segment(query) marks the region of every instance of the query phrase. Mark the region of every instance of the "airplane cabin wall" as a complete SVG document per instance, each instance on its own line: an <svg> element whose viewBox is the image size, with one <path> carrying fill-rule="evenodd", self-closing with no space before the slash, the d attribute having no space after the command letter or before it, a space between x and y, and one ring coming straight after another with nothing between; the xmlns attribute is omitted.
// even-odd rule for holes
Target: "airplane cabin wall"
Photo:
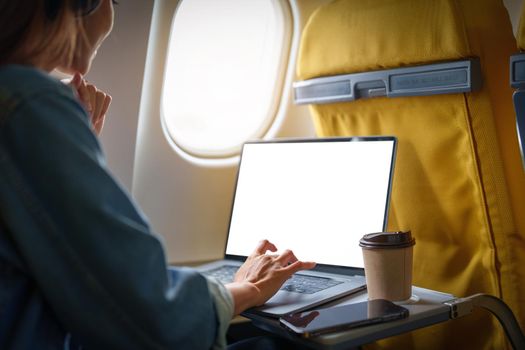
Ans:
<svg viewBox="0 0 525 350"><path fill-rule="evenodd" d="M160 103L165 65L172 20L177 5L175 1L159 0L154 3L153 22L148 52L138 132L134 178L132 191L146 213L150 218L154 228L163 235L169 262L174 263L184 263L215 259L221 257L224 250L237 168L237 162L226 161L222 162L188 161L186 157L174 151L173 141L167 139L161 123L161 112ZM275 119L281 121L270 128L272 135L280 137L299 136L305 137L314 136L314 130L306 106L296 107L291 102L291 83L295 76L295 54L300 38L295 36L292 40L292 52L287 64L287 82L282 92L282 99ZM289 10L297 14L303 13L302 20L294 23L295 27L297 33L307 17L304 13L315 8L312 4L327 0L302 0L294 3ZM202 103L206 103L205 95Z"/></svg>
<svg viewBox="0 0 525 350"><path fill-rule="evenodd" d="M113 98L101 136L101 140L110 168L126 189L131 190L138 120L138 115L144 71L146 54L154 0L124 0L115 5L115 18L113 31L99 49L91 69L86 78L93 83L100 89L110 94Z"/></svg>

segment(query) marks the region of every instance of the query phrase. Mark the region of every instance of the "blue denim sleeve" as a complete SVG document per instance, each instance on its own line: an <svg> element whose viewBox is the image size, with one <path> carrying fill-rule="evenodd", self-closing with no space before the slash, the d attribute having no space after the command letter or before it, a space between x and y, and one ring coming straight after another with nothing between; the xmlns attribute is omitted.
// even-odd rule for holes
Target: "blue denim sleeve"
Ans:
<svg viewBox="0 0 525 350"><path fill-rule="evenodd" d="M88 348L137 349L208 349L214 347L225 347L224 334L233 309L233 303L228 291L191 269L168 269L161 241L150 232L148 224L126 192L121 188L108 171L96 137L91 132L86 114L72 95L60 90L44 90L19 104L2 127L2 141L7 151L4 155L2 171L11 191L5 196L9 204L1 207L10 223L16 245L37 285L61 323L77 340Z"/></svg>

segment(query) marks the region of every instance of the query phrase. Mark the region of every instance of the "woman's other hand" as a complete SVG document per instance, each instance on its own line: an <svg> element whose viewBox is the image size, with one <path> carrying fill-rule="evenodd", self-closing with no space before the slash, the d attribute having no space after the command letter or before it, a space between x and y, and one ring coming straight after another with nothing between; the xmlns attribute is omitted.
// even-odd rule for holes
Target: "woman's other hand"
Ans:
<svg viewBox="0 0 525 350"><path fill-rule="evenodd" d="M80 73L76 73L68 84L73 88L81 102L90 116L92 127L96 134L99 136L102 130L107 112L112 99L110 95L98 89L94 85L87 82Z"/></svg>
<svg viewBox="0 0 525 350"><path fill-rule="evenodd" d="M232 294L235 302L235 313L236 315L250 307L262 305L269 299L279 290L286 280L290 278L293 274L301 270L314 268L315 263L299 261L292 251L286 250L280 254L266 254L267 251L275 252L277 249L275 245L266 240L262 240L258 245L254 252L248 257L246 261L240 268L235 276L234 282L226 286Z"/></svg>

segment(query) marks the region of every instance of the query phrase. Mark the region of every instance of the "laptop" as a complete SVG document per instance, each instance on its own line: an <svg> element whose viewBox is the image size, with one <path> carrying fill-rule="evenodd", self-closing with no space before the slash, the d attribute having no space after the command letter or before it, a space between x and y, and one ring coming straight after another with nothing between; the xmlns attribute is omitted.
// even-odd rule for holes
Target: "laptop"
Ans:
<svg viewBox="0 0 525 350"><path fill-rule="evenodd" d="M248 314L253 313L273 317L308 309L366 288L362 255L359 240L364 234L383 231L386 227L397 141L395 137L381 136L375 137L292 139L248 142L243 145L232 208L224 259L197 268L204 274L214 277L225 283L232 282L235 271L254 250L259 241L266 239L275 244L279 252L290 248L300 260L317 262L317 266L312 270L298 272L264 305L248 310Z"/></svg>

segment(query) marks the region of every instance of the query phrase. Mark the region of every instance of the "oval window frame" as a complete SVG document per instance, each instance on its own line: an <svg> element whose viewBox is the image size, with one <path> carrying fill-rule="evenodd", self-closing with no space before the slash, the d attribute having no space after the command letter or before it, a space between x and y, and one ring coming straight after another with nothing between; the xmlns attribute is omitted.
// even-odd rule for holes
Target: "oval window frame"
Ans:
<svg viewBox="0 0 525 350"><path fill-rule="evenodd" d="M276 124L281 124L283 117L281 116L281 105L286 102L284 96L286 95L285 90L286 84L290 77L289 68L293 47L297 45L293 43L297 41L291 5L288 0L269 0L274 2L275 10L280 9L279 13L282 23L282 41L280 47L281 48L278 60L278 64L275 68L275 80L274 84L275 88L270 95L271 99L267 109L267 113L254 133L237 144L228 151L216 151L212 150L203 152L184 145L179 142L170 130L167 120L169 117L165 111L165 102L167 94L166 89L169 72L168 66L170 57L170 53L173 49L172 41L174 28L178 13L184 0L182 0L177 5L172 18L168 40L163 81L160 97L160 115L162 130L171 147L181 156L190 162L202 165L220 165L237 163L242 146L245 141L256 139L263 139L271 137L276 128Z"/></svg>

